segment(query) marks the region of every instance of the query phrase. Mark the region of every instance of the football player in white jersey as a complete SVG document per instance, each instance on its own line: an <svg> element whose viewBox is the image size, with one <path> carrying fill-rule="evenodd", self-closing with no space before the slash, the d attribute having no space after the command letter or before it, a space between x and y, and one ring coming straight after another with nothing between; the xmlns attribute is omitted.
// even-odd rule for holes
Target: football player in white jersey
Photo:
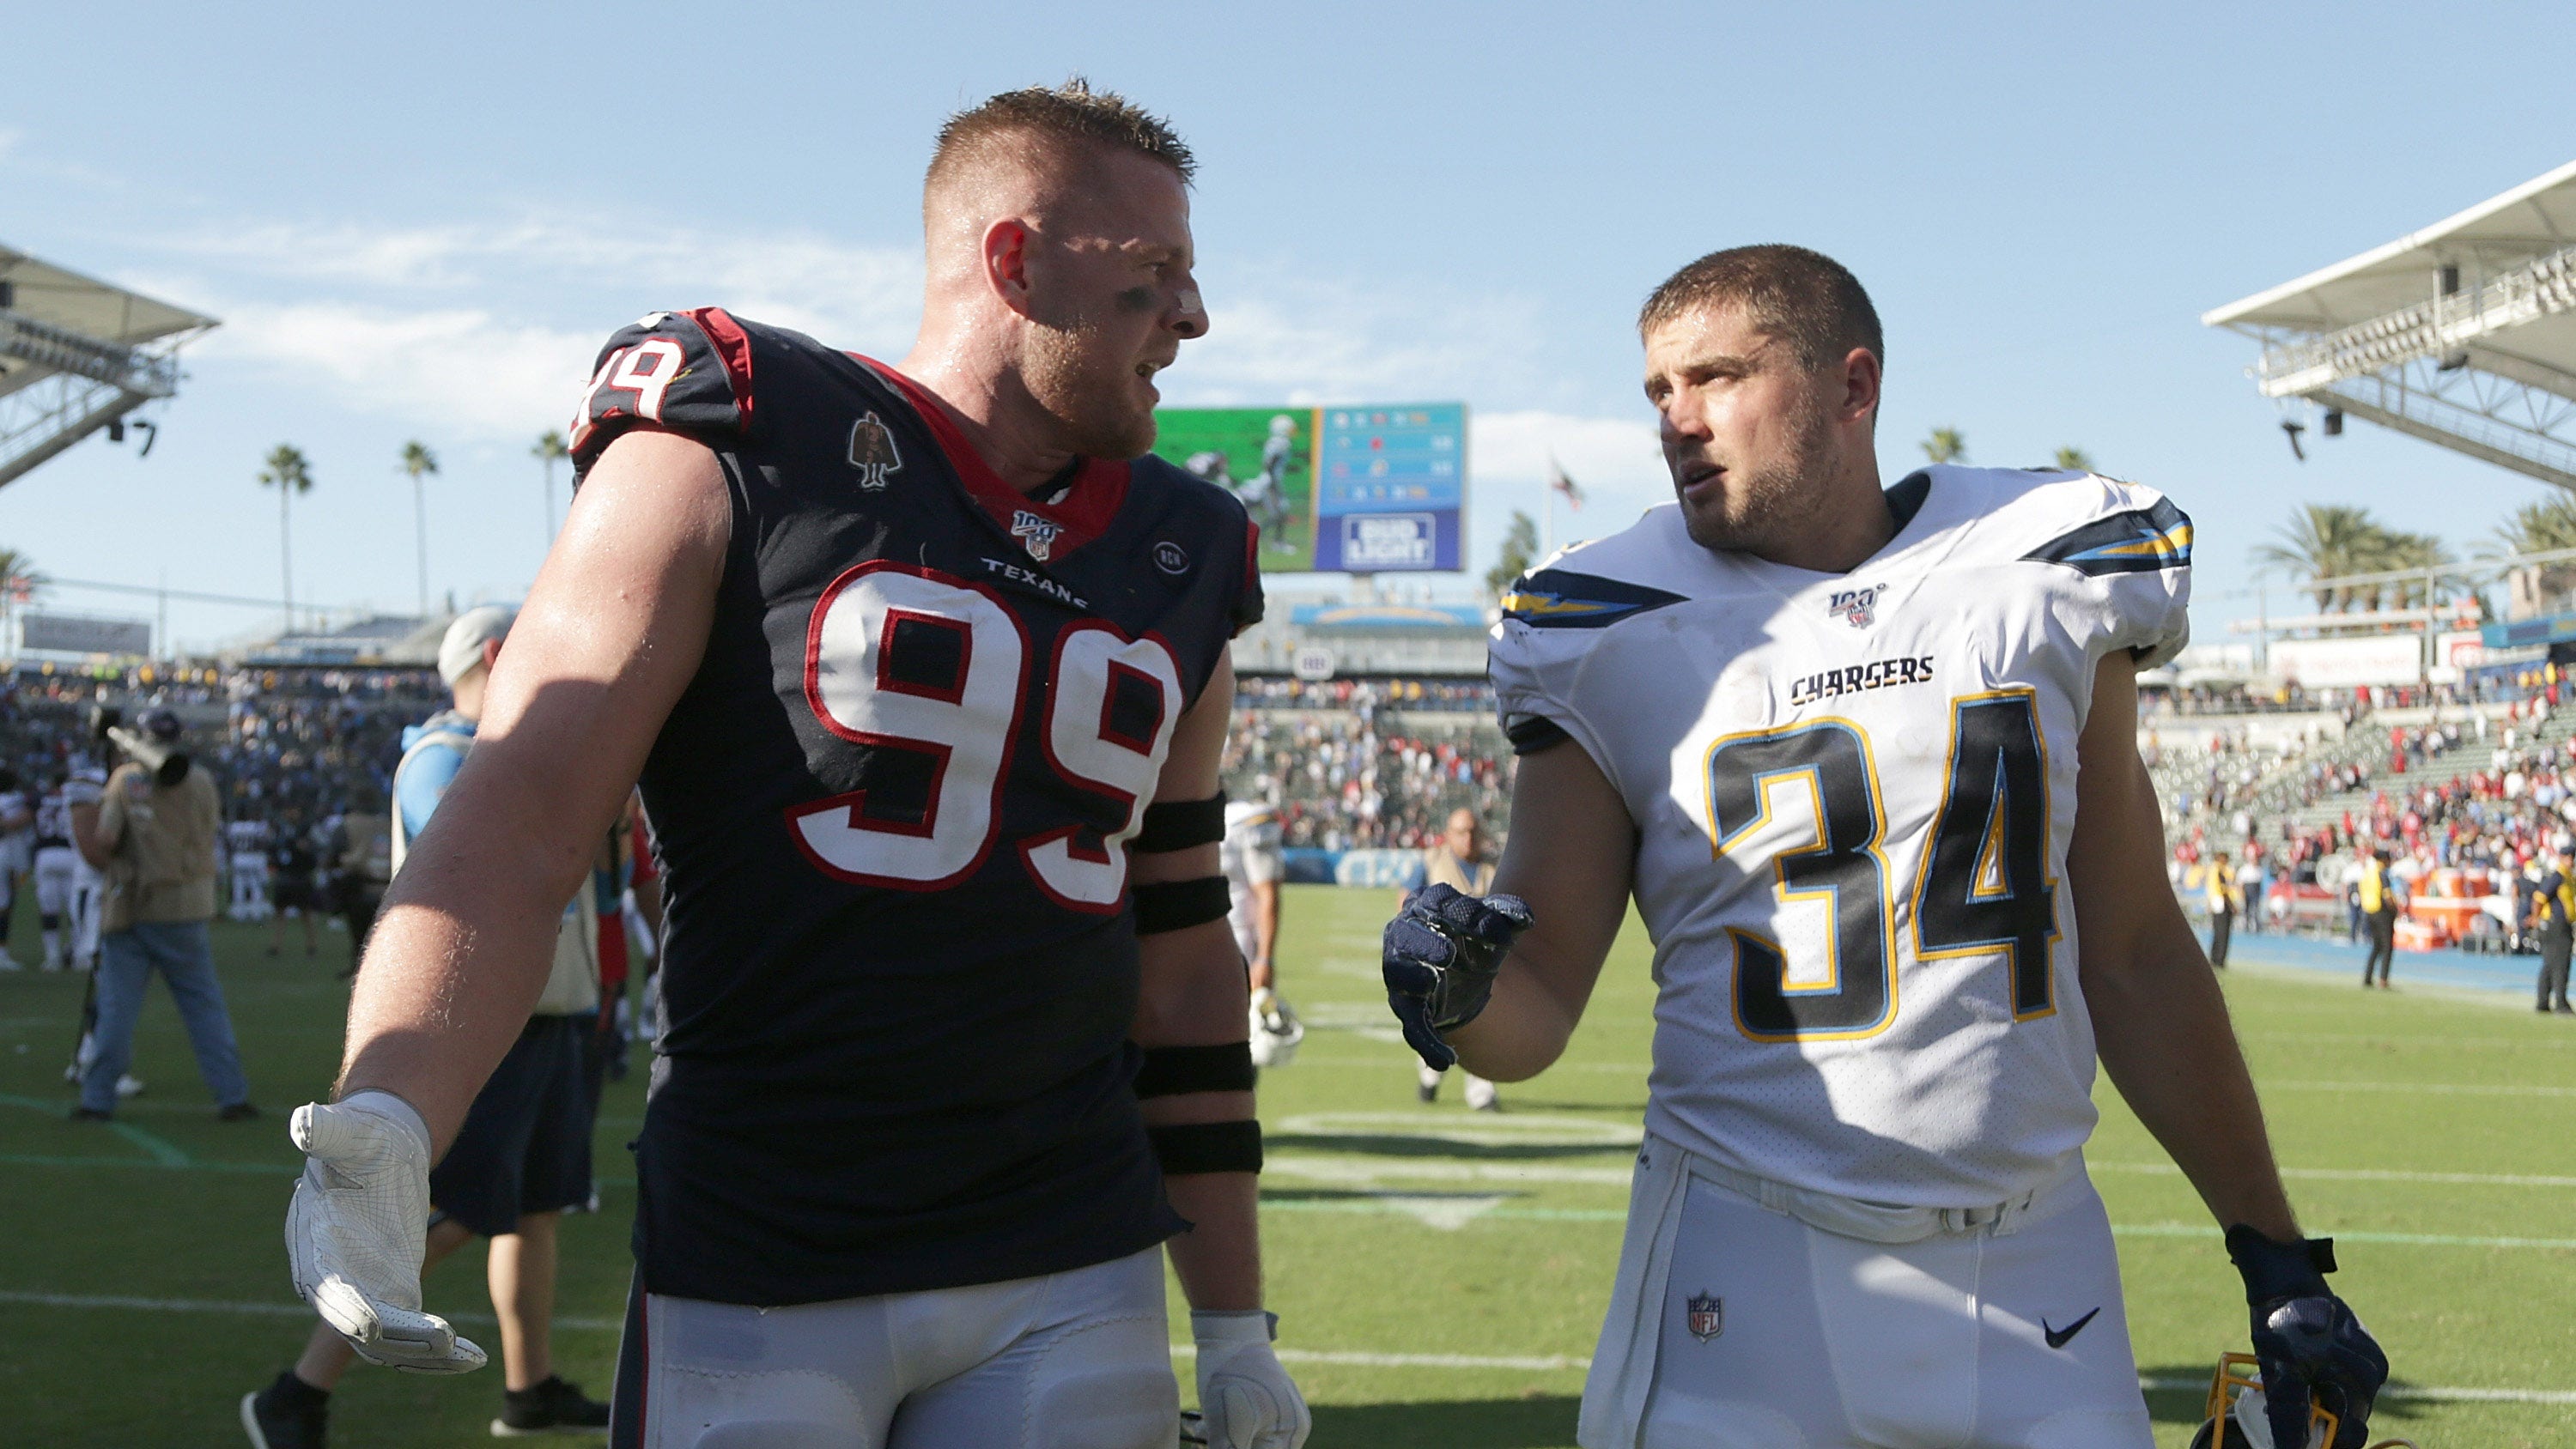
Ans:
<svg viewBox="0 0 2576 1449"><path fill-rule="evenodd" d="M1285 867L1282 824L1277 807L1261 801L1232 801L1225 806L1219 863L1229 890L1229 924L1247 967L1250 995L1250 1032L1256 1067L1287 1066L1304 1034L1295 1014L1276 990L1275 949L1280 924Z"/></svg>
<svg viewBox="0 0 2576 1449"><path fill-rule="evenodd" d="M2096 1061L2202 1195L2243 1275L2278 1443L2305 1444L2310 1397L2343 1418L2338 1449L2358 1449L2386 1359L2326 1282L2331 1242L2304 1238L2287 1203L2218 986L2164 876L2158 806L2135 745L2135 676L2185 643L2189 522L2154 491L2086 474L1932 467L1881 491L1872 442L1884 345L1866 293L1838 263L1796 247L1750 247L1701 258L1658 289L1641 315L1646 378L1677 496L1616 537L1563 551L1515 588L1492 640L1491 675L1520 760L1509 841L1491 900L1427 888L1387 930L1389 998L1425 1060L1513 1082L1543 1071L1565 1048L1633 894L1656 948L1656 1032L1649 1107L1613 1304L1584 1398L1579 1441L1589 1449L1921 1445L2144 1449L2153 1441L2132 1361L2109 1224L2082 1165Z"/></svg>

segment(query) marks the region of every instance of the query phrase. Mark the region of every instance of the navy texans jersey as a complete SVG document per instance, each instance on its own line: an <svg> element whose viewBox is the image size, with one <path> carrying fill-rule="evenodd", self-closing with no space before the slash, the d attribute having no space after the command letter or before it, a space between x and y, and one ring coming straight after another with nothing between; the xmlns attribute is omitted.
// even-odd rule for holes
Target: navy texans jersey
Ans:
<svg viewBox="0 0 2576 1449"><path fill-rule="evenodd" d="M664 725L640 781L668 892L663 1030L639 1152L638 1253L647 1290L736 1303L785 1304L1008 1280L1091 1265L1142 1250L1186 1226L1168 1206L1132 1090L1138 963L1125 844L1140 827L1177 723L1261 605L1252 530L1238 501L1158 459L1081 461L1038 502L1001 483L929 396L891 368L704 308L651 316L611 338L573 427L576 471L637 425L685 434L716 451L732 498L731 542L703 664Z"/></svg>

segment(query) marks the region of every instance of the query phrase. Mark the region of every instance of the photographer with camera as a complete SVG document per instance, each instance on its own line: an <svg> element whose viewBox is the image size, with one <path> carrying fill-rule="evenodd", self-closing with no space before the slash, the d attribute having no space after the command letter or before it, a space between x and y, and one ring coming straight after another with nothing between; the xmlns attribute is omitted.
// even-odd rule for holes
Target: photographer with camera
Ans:
<svg viewBox="0 0 2576 1449"><path fill-rule="evenodd" d="M105 877L94 1055L83 1073L74 1120L111 1120L118 1081L130 1062L134 1031L149 974L157 967L170 988L221 1121L256 1118L212 958L209 925L216 903L216 853L220 815L217 787L178 747L181 724L168 710L152 710L139 731L125 727L117 711L101 708L93 724L102 749L112 746L127 758L109 777L94 819L82 811L72 822L81 857Z"/></svg>

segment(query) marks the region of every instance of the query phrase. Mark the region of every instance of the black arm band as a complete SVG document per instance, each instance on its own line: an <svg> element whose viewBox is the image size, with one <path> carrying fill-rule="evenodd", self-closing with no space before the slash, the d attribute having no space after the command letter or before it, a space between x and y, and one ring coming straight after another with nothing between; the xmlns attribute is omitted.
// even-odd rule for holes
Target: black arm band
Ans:
<svg viewBox="0 0 2576 1449"><path fill-rule="evenodd" d="M1137 932L1140 936L1171 932L1226 918L1232 905L1227 880L1222 876L1209 876L1180 881L1138 884L1132 888Z"/></svg>
<svg viewBox="0 0 2576 1449"><path fill-rule="evenodd" d="M1505 728L1506 737L1516 755L1524 756L1538 753L1563 743L1570 737L1565 729L1553 721L1540 716L1527 716L1513 721Z"/></svg>
<svg viewBox="0 0 2576 1449"><path fill-rule="evenodd" d="M1145 808L1142 829L1129 843L1130 850L1146 853L1166 853L1219 842L1223 839L1226 796L1222 793L1201 801L1154 802Z"/></svg>
<svg viewBox="0 0 2576 1449"><path fill-rule="evenodd" d="M1166 1176L1232 1172L1260 1172L1263 1162L1260 1124L1252 1119L1224 1122L1150 1127L1147 1132Z"/></svg>
<svg viewBox="0 0 2576 1449"><path fill-rule="evenodd" d="M1255 1086L1256 1076L1248 1041L1219 1045L1171 1046L1147 1049L1133 1087L1139 1099L1199 1092L1249 1091Z"/></svg>

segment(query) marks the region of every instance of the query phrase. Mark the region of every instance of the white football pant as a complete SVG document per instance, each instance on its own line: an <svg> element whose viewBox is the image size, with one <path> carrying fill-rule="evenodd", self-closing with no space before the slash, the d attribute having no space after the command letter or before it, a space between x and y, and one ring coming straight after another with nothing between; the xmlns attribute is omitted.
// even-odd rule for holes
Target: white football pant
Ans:
<svg viewBox="0 0 2576 1449"><path fill-rule="evenodd" d="M764 1309L651 1294L644 1297L640 1344L629 1344L622 1361L643 1364L642 1395L621 1380L614 1443L644 1449L1172 1449L1178 1434L1178 1388L1171 1364L1160 1247L1087 1269L1002 1283Z"/></svg>
<svg viewBox="0 0 2576 1449"><path fill-rule="evenodd" d="M1885 1243L1826 1230L1688 1169L1677 1177L1651 1169L1686 1155L1654 1137L1647 1139L1612 1311L1585 1397L1581 1443L1591 1449L2149 1449L2154 1442L2129 1343L2113 1242L2101 1200L2079 1169L1974 1226L1954 1225L1911 1242Z"/></svg>

